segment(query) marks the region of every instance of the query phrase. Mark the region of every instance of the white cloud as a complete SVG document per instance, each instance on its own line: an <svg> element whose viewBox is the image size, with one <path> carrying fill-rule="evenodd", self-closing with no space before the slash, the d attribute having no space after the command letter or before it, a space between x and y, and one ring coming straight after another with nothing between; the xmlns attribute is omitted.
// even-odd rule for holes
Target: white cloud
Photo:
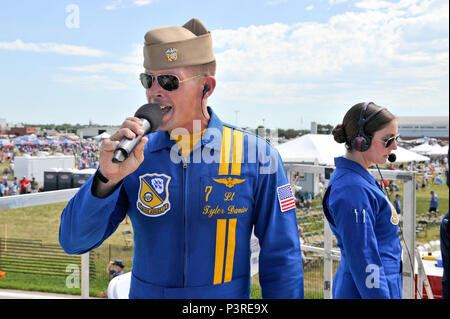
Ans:
<svg viewBox="0 0 450 319"><path fill-rule="evenodd" d="M265 2L265 5L268 6L274 6L286 3L289 1L287 0L269 0Z"/></svg>
<svg viewBox="0 0 450 319"><path fill-rule="evenodd" d="M379 67L386 67L400 63L443 63L448 57L448 9L448 4L417 16L410 16L407 11L394 10L387 12L374 11L358 13L350 12L332 17L327 23L301 23L289 25L276 23L270 25L254 26L232 30L212 30L214 45L218 62L223 65L218 70L228 77L246 78L246 74L253 76L254 70L258 70L259 78L267 78L272 76L287 77L294 75L298 77L318 77L337 74L347 69L361 65ZM433 32L420 34L420 30L433 30Z"/></svg>
<svg viewBox="0 0 450 319"><path fill-rule="evenodd" d="M126 73L137 74L142 71L142 67L140 67L134 64L116 63L101 63L99 64L95 64L80 66L63 67L60 69L71 71L89 73L101 73L105 72L120 73Z"/></svg>
<svg viewBox="0 0 450 319"><path fill-rule="evenodd" d="M107 90L123 90L128 89L127 85L114 79L118 73L121 79L128 82L133 78L137 84L138 82L138 74L142 72L143 68L142 64L143 60L142 51L142 45L134 44L129 55L118 59L119 63L101 63L85 65L60 67L61 70L72 72L89 73L93 75L73 75L72 73L68 75L57 75L53 77L54 82L74 84L89 90L96 90L100 89Z"/></svg>
<svg viewBox="0 0 450 319"><path fill-rule="evenodd" d="M139 65L139 67L143 68L143 44L139 44L135 43L136 44L132 44L132 46L130 54L120 59L122 62L127 63L138 65Z"/></svg>
<svg viewBox="0 0 450 319"><path fill-rule="evenodd" d="M355 7L362 9L369 10L381 10L385 9L390 10L406 10L412 14L416 14L425 13L426 11L432 3L437 3L437 1L431 0L404 0L392 2L387 1L373 0L361 0L355 3Z"/></svg>
<svg viewBox="0 0 450 319"><path fill-rule="evenodd" d="M124 90L128 88L125 84L111 79L105 76L97 75L81 76L53 75L53 81L57 83L75 84L75 85L86 88L90 90Z"/></svg>
<svg viewBox="0 0 450 319"><path fill-rule="evenodd" d="M128 88L126 85L119 81L112 79L117 76L113 74L120 74L121 79L128 81L132 78L138 83L138 74L142 72L143 68L142 64L143 60L142 53L142 45L134 44L129 55L118 59L119 63L101 63L85 65L60 67L60 69L71 72L88 73L93 74L88 76L84 75L80 76L68 75L58 75L53 78L55 82L63 83L78 84L82 87L90 89L123 90Z"/></svg>
<svg viewBox="0 0 450 319"><path fill-rule="evenodd" d="M116 0L114 1L108 5L106 6L105 7L106 10L114 10L121 6L122 2L122 0Z"/></svg>
<svg viewBox="0 0 450 319"><path fill-rule="evenodd" d="M359 1L359 7L367 10L342 13L334 16L324 23L307 22L288 25L279 23L227 30L212 30L213 42L216 55L218 84L215 95L230 104L234 103L308 105L343 103L350 105L350 101L359 102L369 97L401 106L421 106L429 104L442 105L448 98L449 43L448 36L448 0L403 0L392 4L378 2L378 7L371 1Z"/></svg>
<svg viewBox="0 0 450 319"><path fill-rule="evenodd" d="M349 0L329 0L329 4L332 5L343 3L347 2Z"/></svg>
<svg viewBox="0 0 450 319"><path fill-rule="evenodd" d="M371 10L385 9L386 8L393 7L393 5L392 3L387 1L373 0L364 0L356 3L355 6L362 9Z"/></svg>
<svg viewBox="0 0 450 319"><path fill-rule="evenodd" d="M65 55L85 56L98 57L102 57L106 55L104 51L83 46L79 46L66 44L50 43L27 43L20 40L16 40L11 42L0 42L0 49L19 51L39 52L48 53L53 53Z"/></svg>
<svg viewBox="0 0 450 319"><path fill-rule="evenodd" d="M306 11L310 11L315 7L312 5L309 6L305 8Z"/></svg>
<svg viewBox="0 0 450 319"><path fill-rule="evenodd" d="M151 0L133 0L133 4L139 7L142 6L148 5L153 3L155 1Z"/></svg>
<svg viewBox="0 0 450 319"><path fill-rule="evenodd" d="M106 10L114 10L120 8L129 7L131 6L140 7L144 6L149 5L155 2L155 0L124 0L126 1L120 0L114 0L113 2L106 6L105 7Z"/></svg>

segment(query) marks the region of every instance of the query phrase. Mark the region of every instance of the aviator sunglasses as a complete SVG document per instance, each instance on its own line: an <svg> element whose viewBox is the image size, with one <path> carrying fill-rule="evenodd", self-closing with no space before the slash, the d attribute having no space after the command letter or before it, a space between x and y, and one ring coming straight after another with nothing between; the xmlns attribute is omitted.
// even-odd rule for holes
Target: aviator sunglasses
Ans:
<svg viewBox="0 0 450 319"><path fill-rule="evenodd" d="M384 144L385 142L385 147L388 148L391 146L395 139L396 142L397 140L398 142L398 138L401 136L398 134L394 136L393 136L386 140L383 140Z"/></svg>
<svg viewBox="0 0 450 319"><path fill-rule="evenodd" d="M145 89L150 89L152 86L156 78L160 87L167 91L173 91L179 88L180 83L193 79L202 75L197 75L192 77L181 80L176 75L168 74L159 74L155 75L144 73L140 73L140 80L142 84Z"/></svg>

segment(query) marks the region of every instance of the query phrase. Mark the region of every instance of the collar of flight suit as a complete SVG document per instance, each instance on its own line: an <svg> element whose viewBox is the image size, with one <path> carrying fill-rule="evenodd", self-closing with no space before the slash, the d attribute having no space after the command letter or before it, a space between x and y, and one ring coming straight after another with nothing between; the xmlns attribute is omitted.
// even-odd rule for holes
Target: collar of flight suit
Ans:
<svg viewBox="0 0 450 319"><path fill-rule="evenodd" d="M358 163L341 156L342 157L337 157L334 159L336 168L345 169L347 169L355 172L361 176L370 183L373 184L377 184L376 179L371 175L369 171L365 169ZM343 176L346 173L342 173Z"/></svg>
<svg viewBox="0 0 450 319"><path fill-rule="evenodd" d="M222 135L218 136L212 132L218 132L222 133L223 128L223 124L222 122L213 111L211 107L207 106L207 110L210 116L208 126L206 130L201 139L201 145L219 151L221 150L222 139ZM161 131L157 130L149 136L149 152L156 152L162 149L167 148L171 148L176 142L172 139L167 131ZM208 134L208 130L211 130L212 134ZM197 146L194 146L194 150Z"/></svg>

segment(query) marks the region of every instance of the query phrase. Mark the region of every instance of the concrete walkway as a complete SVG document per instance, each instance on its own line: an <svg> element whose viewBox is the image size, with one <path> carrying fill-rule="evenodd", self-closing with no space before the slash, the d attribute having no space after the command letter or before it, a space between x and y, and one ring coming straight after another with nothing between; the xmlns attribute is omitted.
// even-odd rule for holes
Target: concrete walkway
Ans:
<svg viewBox="0 0 450 319"><path fill-rule="evenodd" d="M10 289L0 289L0 299L81 299L81 295L74 295L64 294L50 293L34 291L26 291Z"/></svg>

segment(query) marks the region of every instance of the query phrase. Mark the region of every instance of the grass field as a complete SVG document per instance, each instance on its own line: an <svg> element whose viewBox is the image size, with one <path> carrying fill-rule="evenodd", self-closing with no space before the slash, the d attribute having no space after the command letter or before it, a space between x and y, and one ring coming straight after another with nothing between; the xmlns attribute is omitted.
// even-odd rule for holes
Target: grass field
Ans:
<svg viewBox="0 0 450 319"><path fill-rule="evenodd" d="M67 203L57 203L59 204L45 205L0 211L0 238L15 238L38 239L45 243L58 243L58 235L61 212ZM109 279L105 269L109 259L122 258L121 254L126 254L127 266L131 266L132 252L123 250L125 243L122 231L132 229L131 224L124 221L119 226L118 230L102 244L103 250L99 251L101 262L96 265L96 271L103 275L90 282L92 296L96 296L99 292L107 287ZM68 289L65 284L65 279L15 273L8 273L5 277L0 279L0 287L30 290L38 290L52 292L60 292L74 294L79 294L81 290L72 288ZM418 216L428 211L430 195L430 190L434 190L439 198L440 215L445 214L449 208L449 193L447 185L437 185L421 188L416 192L416 208ZM417 235L417 243L423 243L439 239L439 225L430 225L426 233ZM261 298L259 287L254 286L252 290L252 298ZM402 193L403 187L400 182L400 193ZM108 247L113 247L113 252L108 251ZM315 201L314 205L320 205L320 201ZM418 217L418 220L427 218ZM124 270L130 272L130 268Z"/></svg>
<svg viewBox="0 0 450 319"><path fill-rule="evenodd" d="M447 186L448 185L435 184L424 187L426 188L419 188L416 192L416 221L422 220L426 220L429 218L420 216L428 212L430 199L431 197L430 191L433 190L435 191L439 199L439 215L442 216L446 214L449 210L449 190ZM429 242L432 240L439 240L439 225L435 224L429 224L426 234L420 233L417 234L416 239L417 243L421 244ZM403 188L400 182L400 189L399 193L402 194Z"/></svg>

